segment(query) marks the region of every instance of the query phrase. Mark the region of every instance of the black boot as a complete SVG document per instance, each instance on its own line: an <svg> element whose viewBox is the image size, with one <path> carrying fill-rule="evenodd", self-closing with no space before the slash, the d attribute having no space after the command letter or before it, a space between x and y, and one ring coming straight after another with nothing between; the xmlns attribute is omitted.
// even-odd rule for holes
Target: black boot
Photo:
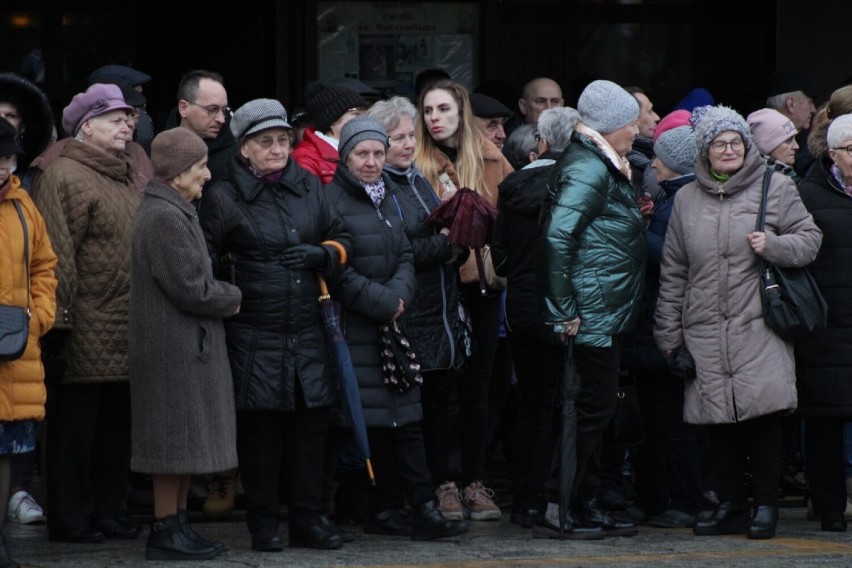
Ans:
<svg viewBox="0 0 852 568"><path fill-rule="evenodd" d="M170 515L152 523L146 547L146 560L170 560L174 561L189 560L202 560L211 559L218 555L218 550L211 545L204 545L191 538L184 528L177 515Z"/></svg>
<svg viewBox="0 0 852 568"><path fill-rule="evenodd" d="M196 532L189 521L189 516L188 511L184 509L185 510L178 510L177 515L180 522L183 526L183 528L190 538L205 546L212 546L219 552L226 550L226 545L220 541L212 541L204 538Z"/></svg>
<svg viewBox="0 0 852 568"><path fill-rule="evenodd" d="M340 548L343 544L343 539L339 535L332 532L326 528L318 517L316 519L310 520L295 521L291 519L289 523L289 546L293 547L319 549L335 549Z"/></svg>
<svg viewBox="0 0 852 568"><path fill-rule="evenodd" d="M429 540L454 536L461 534L468 531L468 525L463 521L456 521L446 520L443 516L437 509L431 500L422 504L415 508L412 522L411 535L411 540Z"/></svg>
<svg viewBox="0 0 852 568"><path fill-rule="evenodd" d="M353 542L356 538L356 534L352 531L347 530L337 524L331 519L329 515L321 515L320 520L321 524L329 531L340 536L343 542L346 543Z"/></svg>
<svg viewBox="0 0 852 568"><path fill-rule="evenodd" d="M19 564L13 560L10 556L5 543L4 537L0 533L0 568L19 568Z"/></svg>
<svg viewBox="0 0 852 568"><path fill-rule="evenodd" d="M748 528L747 535L748 539L770 539L775 537L778 518L778 507L768 506L757 506L754 515Z"/></svg>
<svg viewBox="0 0 852 568"><path fill-rule="evenodd" d="M638 532L638 526L634 523L621 520L617 520L601 509L596 499L592 499L581 502L580 511L576 518L576 523L579 528L590 528L599 527L608 536L635 536Z"/></svg>
<svg viewBox="0 0 852 568"><path fill-rule="evenodd" d="M698 520L693 529L694 535L709 535L742 534L746 532L748 528L750 519L748 503L735 503L728 501L720 503L720 504L709 518Z"/></svg>

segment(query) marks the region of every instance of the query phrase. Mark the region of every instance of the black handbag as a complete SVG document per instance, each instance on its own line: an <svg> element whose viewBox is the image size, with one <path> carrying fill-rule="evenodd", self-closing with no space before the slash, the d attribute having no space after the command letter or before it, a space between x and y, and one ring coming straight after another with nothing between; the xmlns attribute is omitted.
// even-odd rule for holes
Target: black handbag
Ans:
<svg viewBox="0 0 852 568"><path fill-rule="evenodd" d="M827 327L827 305L815 281L807 268L779 267L758 256L757 262L761 280L760 290L764 319L768 327L787 342L794 342L809 337ZM767 195L772 171L768 168L763 178L762 198L755 230L764 231Z"/></svg>
<svg viewBox="0 0 852 568"><path fill-rule="evenodd" d="M24 255L27 285L27 305L26 309L19 306L5 305L0 305L0 361L6 361L18 359L24 354L27 345L29 332L29 322L31 311L29 300L30 292L29 249L27 225L18 200L13 200L22 224L24 237Z"/></svg>
<svg viewBox="0 0 852 568"><path fill-rule="evenodd" d="M414 351L410 342L400 329L396 321L391 324L383 324L379 325L380 338L381 366L385 385L396 393L402 394L409 391L423 382L419 360Z"/></svg>

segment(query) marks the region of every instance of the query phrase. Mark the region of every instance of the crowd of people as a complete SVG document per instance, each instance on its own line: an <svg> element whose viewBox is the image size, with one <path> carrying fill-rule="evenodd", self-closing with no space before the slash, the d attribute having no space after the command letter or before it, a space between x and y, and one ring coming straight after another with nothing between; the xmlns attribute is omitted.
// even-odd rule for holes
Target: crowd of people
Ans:
<svg viewBox="0 0 852 568"><path fill-rule="evenodd" d="M290 546L334 550L358 538L348 525L361 523L364 533L432 540L461 535L474 523L509 519L538 538L589 539L637 535L639 525L692 529L695 535L743 534L755 540L775 537L783 481L797 473L823 531L845 531L852 496L852 401L844 272L849 249L845 220L852 207L852 87L839 87L817 111L814 88L796 71L770 75L765 107L743 114L696 88L661 118L648 90L603 79L588 82L571 108L556 81L542 76L528 81L516 103L464 86L439 69L422 73L414 98L385 95L355 79L306 85L304 106L291 113L275 98L254 98L231 110L223 76L200 68L181 76L174 108L159 130L145 111L144 86L152 77L128 66L99 67L56 119L41 88L14 73L0 73L0 216L3 304L29 310L29 340L21 354L0 353L0 520L47 523L49 540L84 543L137 538L144 529L128 516L127 493L133 475L150 479L154 508L144 556L151 560L205 560L221 555L228 543L207 540L189 520L192 484L211 482L204 514L226 516L241 493L253 550L276 553ZM763 322L757 258L785 267L809 267L829 306L828 329L795 345L784 340ZM466 191L473 190L494 224L483 248L454 241L452 228L434 223L434 212ZM403 387L388 378L381 334L391 326L416 355L416 382ZM626 446L619 441L615 420L627 382L635 386L644 439ZM492 467L497 437L510 474L506 503L498 495ZM321 299L340 307L340 338L330 331ZM30 491L39 466L46 482L44 509ZM566 403L577 409L573 430L560 428ZM344 394L348 371L358 396L357 413ZM0 535L0 567L17 566ZM755 226L765 190L766 228ZM43 439L47 462L35 459ZM345 340L345 358L331 347Z"/></svg>

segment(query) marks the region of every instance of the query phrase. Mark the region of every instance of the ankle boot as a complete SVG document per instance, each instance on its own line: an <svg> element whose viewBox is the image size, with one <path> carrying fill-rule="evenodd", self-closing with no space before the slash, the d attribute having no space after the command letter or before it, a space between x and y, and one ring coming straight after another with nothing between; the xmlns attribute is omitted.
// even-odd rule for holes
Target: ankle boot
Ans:
<svg viewBox="0 0 852 568"><path fill-rule="evenodd" d="M757 506L749 527L747 533L748 539L770 539L774 537L776 533L776 527L778 519L778 507L768 506Z"/></svg>
<svg viewBox="0 0 852 568"><path fill-rule="evenodd" d="M223 552L226 548L226 546L223 542L207 540L197 533L189 521L188 511L184 509L177 512L178 519L183 526L183 528L190 538L206 546L212 546L219 552Z"/></svg>
<svg viewBox="0 0 852 568"><path fill-rule="evenodd" d="M10 556L6 546L4 538L2 534L0 534L0 568L19 568L19 564L13 560Z"/></svg>
<svg viewBox="0 0 852 568"><path fill-rule="evenodd" d="M745 533L749 525L750 517L747 503L735 503L728 501L724 501L718 506L713 514L707 519L698 520L693 529L694 535L710 535L741 534Z"/></svg>
<svg viewBox="0 0 852 568"><path fill-rule="evenodd" d="M430 500L415 508L412 523L411 540L430 540L458 535L468 531L468 525L464 521L448 520L438 511L433 502Z"/></svg>
<svg viewBox="0 0 852 568"><path fill-rule="evenodd" d="M205 545L191 538L180 521L177 515L169 515L152 523L146 547L146 560L171 560L175 561L188 560L202 560L211 559L218 555L218 550L211 545Z"/></svg>

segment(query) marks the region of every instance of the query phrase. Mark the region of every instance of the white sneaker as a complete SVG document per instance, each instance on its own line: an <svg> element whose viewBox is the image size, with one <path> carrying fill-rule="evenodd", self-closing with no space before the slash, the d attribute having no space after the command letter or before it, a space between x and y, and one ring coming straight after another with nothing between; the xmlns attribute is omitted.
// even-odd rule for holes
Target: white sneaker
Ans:
<svg viewBox="0 0 852 568"><path fill-rule="evenodd" d="M7 514L7 519L11 522L22 524L42 523L46 521L43 509L27 491L18 491L9 499Z"/></svg>

